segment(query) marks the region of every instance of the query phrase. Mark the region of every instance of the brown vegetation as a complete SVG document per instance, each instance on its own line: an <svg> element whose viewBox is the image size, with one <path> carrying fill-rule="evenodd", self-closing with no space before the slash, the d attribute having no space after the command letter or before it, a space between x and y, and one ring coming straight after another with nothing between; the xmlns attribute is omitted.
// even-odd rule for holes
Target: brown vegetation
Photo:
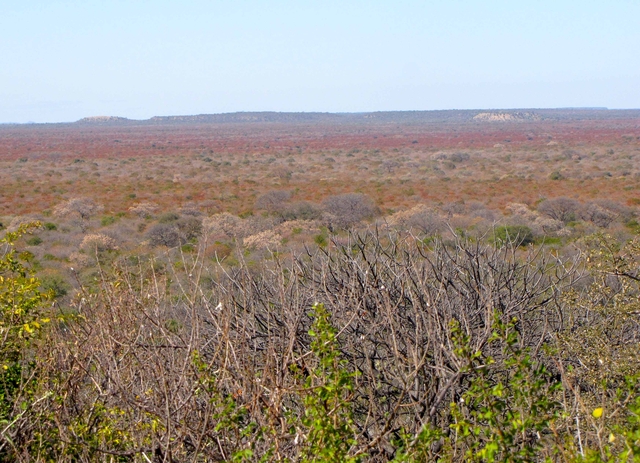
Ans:
<svg viewBox="0 0 640 463"><path fill-rule="evenodd" d="M179 118L141 123L108 119L70 125L0 127L0 228L24 231L24 224L40 219L41 226L16 239L17 252L5 241L0 254L1 333L5 372L0 371L0 459L31 461L260 461L463 461L602 461L631 447L640 400L638 389L638 281L640 181L638 117L600 117L587 112L542 111L533 116L472 118L480 112L443 112L442 120L420 119L421 115L374 113L371 120L323 115L281 122L270 113L255 115L259 122L234 122L202 116L195 125ZM481 451L498 446L493 460Z"/></svg>

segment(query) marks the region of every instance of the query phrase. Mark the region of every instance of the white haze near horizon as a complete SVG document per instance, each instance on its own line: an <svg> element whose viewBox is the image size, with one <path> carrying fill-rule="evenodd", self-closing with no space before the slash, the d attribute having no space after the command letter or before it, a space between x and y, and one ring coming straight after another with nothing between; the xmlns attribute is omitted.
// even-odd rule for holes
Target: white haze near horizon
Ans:
<svg viewBox="0 0 640 463"><path fill-rule="evenodd" d="M640 2L630 0L592 1L541 0L533 3L501 0L382 1L206 0L1 0L0 13L0 122L71 122L86 116L107 115L144 119L156 115L198 114L243 111L306 111L341 112L491 108L581 107L640 108L640 61L636 56L640 43Z"/></svg>

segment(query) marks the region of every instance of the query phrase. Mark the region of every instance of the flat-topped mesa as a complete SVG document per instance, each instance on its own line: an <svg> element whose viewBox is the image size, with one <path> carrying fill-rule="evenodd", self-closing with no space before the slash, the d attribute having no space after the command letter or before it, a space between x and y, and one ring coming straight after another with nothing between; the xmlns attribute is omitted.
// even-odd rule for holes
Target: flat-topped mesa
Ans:
<svg viewBox="0 0 640 463"><path fill-rule="evenodd" d="M123 117L113 116L91 116L89 117L85 117L75 122L78 124L110 124L128 122L132 120Z"/></svg>
<svg viewBox="0 0 640 463"><path fill-rule="evenodd" d="M534 121L538 121L542 119L540 115L533 112L483 112L474 116L473 119L477 121L494 122L515 122Z"/></svg>
<svg viewBox="0 0 640 463"><path fill-rule="evenodd" d="M155 116L145 121L154 124L177 123L236 123L259 122L275 122L284 123L307 122L326 122L337 121L343 119L344 115L333 113L307 112L242 112L211 114L187 115L161 116Z"/></svg>

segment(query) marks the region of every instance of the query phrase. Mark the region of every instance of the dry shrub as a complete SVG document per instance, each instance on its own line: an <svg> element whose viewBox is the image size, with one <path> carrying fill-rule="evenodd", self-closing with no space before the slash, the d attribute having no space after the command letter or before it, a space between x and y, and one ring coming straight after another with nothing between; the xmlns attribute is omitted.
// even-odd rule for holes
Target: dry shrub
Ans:
<svg viewBox="0 0 640 463"><path fill-rule="evenodd" d="M322 209L316 204L306 201L300 201L285 205L279 215L284 221L299 220L320 220L322 217Z"/></svg>
<svg viewBox="0 0 640 463"><path fill-rule="evenodd" d="M102 234L87 234L83 239L80 248L86 251L99 252L117 250L118 248L116 241L112 237Z"/></svg>
<svg viewBox="0 0 640 463"><path fill-rule="evenodd" d="M243 221L243 225L240 236L244 237L259 233L268 230L273 230L278 224L282 223L281 219L277 217L273 216L265 216L260 215L256 216L252 216L248 217Z"/></svg>
<svg viewBox="0 0 640 463"><path fill-rule="evenodd" d="M92 200L88 198L74 198L57 205L54 209L54 214L61 217L72 216L76 216L82 220L86 220L101 211L103 207Z"/></svg>
<svg viewBox="0 0 640 463"><path fill-rule="evenodd" d="M202 219L196 216L187 216L176 221L175 226L178 228L182 242L186 242L196 240L202 233L203 228Z"/></svg>
<svg viewBox="0 0 640 463"><path fill-rule="evenodd" d="M91 257L86 254L81 253L77 252L72 252L69 256L69 260L74 268L84 268L91 265L95 262Z"/></svg>
<svg viewBox="0 0 640 463"><path fill-rule="evenodd" d="M101 291L77 302L75 308L83 317L71 325L56 327L55 354L47 356L53 378L55 419L48 423L56 437L50 451L71 461L91 460L91 454L137 455L162 461L169 454L173 461L219 461L250 447L255 462L271 449L275 461L299 461L300 446L295 436L305 429L304 379L315 367L309 332L314 319L308 311L314 301L323 301L338 332L336 343L344 372L358 372L356 386L348 393L356 429L352 450L371 462L393 460L399 432L415 437L427 424L446 430L451 423L449 403L458 399L473 372L451 346L456 345L450 325L457 322L471 352L482 351L501 362L500 353L490 346L495 307L506 322L517 317L523 345L535 347L550 336L553 326L557 291L573 281L572 269L542 255L517 256L513 250L458 241L451 246L436 241L428 254L391 236L362 232L348 236L344 247L331 247L284 262L274 260L252 270L244 264L212 274L206 290L198 275L207 276L204 262L185 262L185 273L160 275L154 268L118 268L115 278L103 280ZM275 233L259 237L267 242Z"/></svg>
<svg viewBox="0 0 640 463"><path fill-rule="evenodd" d="M255 204L255 208L259 210L264 210L270 213L277 213L283 211L291 197L291 192L283 190L274 190L265 193L257 198Z"/></svg>
<svg viewBox="0 0 640 463"><path fill-rule="evenodd" d="M12 232L18 230L21 226L26 225L30 223L33 223L41 219L34 215L26 215L24 216L16 216L11 219L7 227L8 231Z"/></svg>
<svg viewBox="0 0 640 463"><path fill-rule="evenodd" d="M174 247L180 245L180 233L177 227L172 224L155 224L147 233L147 238L149 239L149 243L153 246L157 246Z"/></svg>
<svg viewBox="0 0 640 463"><path fill-rule="evenodd" d="M599 227L606 228L614 222L617 218L617 214L610 210L606 209L598 204L593 202L591 202L584 205L581 209L579 213L580 218L591 222Z"/></svg>
<svg viewBox="0 0 640 463"><path fill-rule="evenodd" d="M441 206L441 210L446 213L449 218L455 215L462 215L466 213L467 208L464 201L456 201L454 202L450 202Z"/></svg>
<svg viewBox="0 0 640 463"><path fill-rule="evenodd" d="M358 193L347 193L328 197L323 201L323 205L327 214L326 221L331 225L335 225L341 228L348 228L366 219L373 217L378 212L375 204L371 198L364 194Z"/></svg>
<svg viewBox="0 0 640 463"><path fill-rule="evenodd" d="M424 234L429 235L434 235L442 231L445 227L444 219L434 209L422 204L407 210L398 212L388 217L386 221L389 226L410 231L415 229Z"/></svg>
<svg viewBox="0 0 640 463"><path fill-rule="evenodd" d="M213 236L218 236L235 237L241 229L242 219L236 216L226 212L225 212L205 218L203 221L203 227L206 234Z"/></svg>
<svg viewBox="0 0 640 463"><path fill-rule="evenodd" d="M194 217L198 217L202 215L203 215L196 204L193 204L189 203L191 204L186 204L181 207L179 212L183 215Z"/></svg>
<svg viewBox="0 0 640 463"><path fill-rule="evenodd" d="M558 197L545 200L538 207L538 212L558 221L565 223L576 220L578 218L581 207L581 203L575 199L564 197Z"/></svg>
<svg viewBox="0 0 640 463"><path fill-rule="evenodd" d="M626 222L632 219L635 214L631 209L617 202L610 200L605 200L601 199L586 203L580 210L580 218L587 220L602 228L608 228L613 222L618 221Z"/></svg>
<svg viewBox="0 0 640 463"><path fill-rule="evenodd" d="M54 209L54 214L59 217L71 217L84 233L87 227L87 221L93 216L103 210L103 206L94 202L91 198L74 198L57 205Z"/></svg>
<svg viewBox="0 0 640 463"><path fill-rule="evenodd" d="M131 206L128 210L136 215L141 218L150 218L158 211L159 207L156 203L150 202L141 202Z"/></svg>
<svg viewBox="0 0 640 463"><path fill-rule="evenodd" d="M315 231L320 227L320 223L316 221L310 220L293 220L282 223L275 227L274 231L281 235L287 235L291 234L297 229L300 233L309 233Z"/></svg>
<svg viewBox="0 0 640 463"><path fill-rule="evenodd" d="M535 234L545 234L554 233L558 235L564 235L564 225L561 221L548 217L543 216L537 212L530 209L527 205L519 203L508 203L505 208L507 211L511 213L511 221L520 224L528 226L533 230Z"/></svg>
<svg viewBox="0 0 640 463"><path fill-rule="evenodd" d="M231 255L233 249L231 245L227 243L216 242L207 245L204 251L205 258L212 259L216 261L221 261Z"/></svg>
<svg viewBox="0 0 640 463"><path fill-rule="evenodd" d="M270 230L266 230L257 234L249 236L243 239L243 243L245 247L249 248L262 249L272 249L276 247L281 243L282 237L274 231Z"/></svg>
<svg viewBox="0 0 640 463"><path fill-rule="evenodd" d="M471 201L466 202L466 212L469 216L481 218L491 223L495 223L500 217L499 212L488 209L484 203L477 201Z"/></svg>
<svg viewBox="0 0 640 463"><path fill-rule="evenodd" d="M630 220L637 215L636 214L635 211L631 208L619 202L607 199L598 199L593 202L607 211L615 215L617 219L624 221Z"/></svg>

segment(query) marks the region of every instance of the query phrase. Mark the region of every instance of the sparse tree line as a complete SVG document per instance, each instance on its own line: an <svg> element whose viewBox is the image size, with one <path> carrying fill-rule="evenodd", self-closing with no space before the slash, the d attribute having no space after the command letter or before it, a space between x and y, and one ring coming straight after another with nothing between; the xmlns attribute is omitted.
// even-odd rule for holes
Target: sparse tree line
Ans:
<svg viewBox="0 0 640 463"><path fill-rule="evenodd" d="M34 259L22 249L26 233L39 230L25 225L5 235L0 256L1 351L0 392L0 461L301 461L314 462L365 461L560 461L637 461L640 457L640 287L640 244L637 239L623 240L596 233L573 242L571 252L550 252L544 245L524 246L523 229L514 224L484 241L444 223L432 209L395 216L399 229L379 226L331 235L323 246L314 244L283 257L274 252L257 264L238 248L235 266L205 257L210 231L236 226L237 216L218 217L213 225L188 211L156 219L185 234L194 233L193 252L178 248L163 254L120 254L108 240L87 235L85 247L98 264L91 278L78 279L76 291L57 301L32 275Z"/></svg>

